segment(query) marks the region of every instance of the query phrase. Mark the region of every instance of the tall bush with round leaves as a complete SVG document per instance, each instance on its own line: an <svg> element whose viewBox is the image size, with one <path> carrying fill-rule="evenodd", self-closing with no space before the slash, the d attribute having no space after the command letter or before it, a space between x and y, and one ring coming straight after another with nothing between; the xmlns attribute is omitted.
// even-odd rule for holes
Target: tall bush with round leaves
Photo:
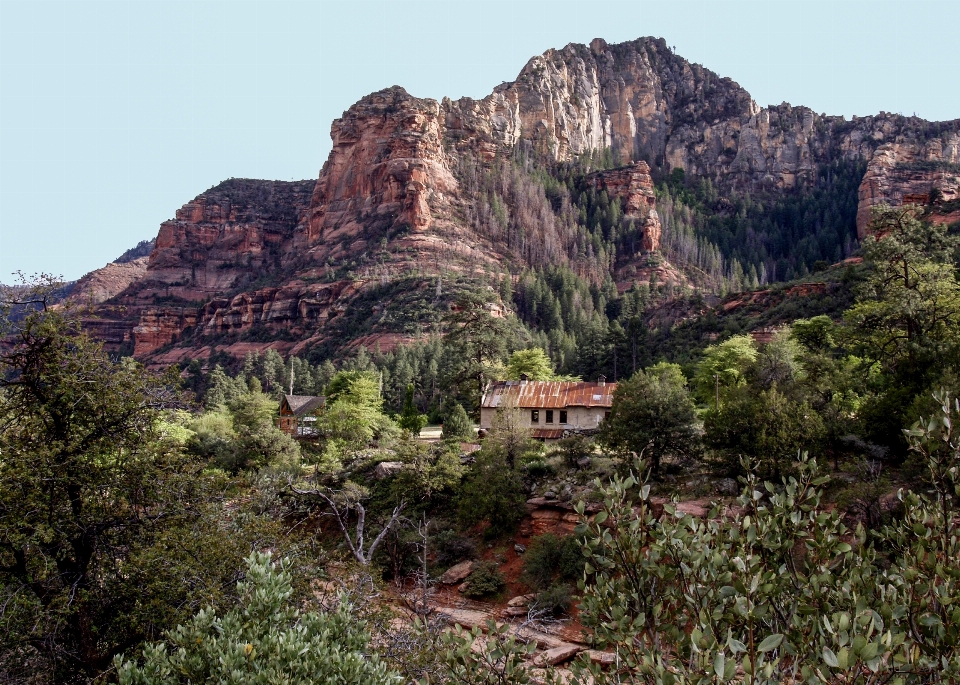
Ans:
<svg viewBox="0 0 960 685"><path fill-rule="evenodd" d="M747 476L736 509L699 519L668 505L658 521L651 503L649 486L638 475L615 479L603 489L604 507L591 522L585 519L578 529L587 563L579 615L597 647L617 652L616 667L606 672L582 660L577 666L579 682L610 683L623 681L664 685L732 682L771 685L787 682L825 683L953 683L960 677L960 650L957 643L958 536L943 516L944 506L920 496L903 495L909 513L903 523L882 533L879 546L872 546L862 526L848 530L837 513L822 505L820 489L826 479L818 475L815 461L803 457L795 473L778 486ZM912 431L912 440L935 440L942 459L958 464L949 418ZM643 473L646 465L639 461L636 473ZM881 559L878 550L894 552Z"/></svg>
<svg viewBox="0 0 960 685"><path fill-rule="evenodd" d="M277 685L291 683L338 683L346 685L399 685L400 677L392 673L368 648L369 637L363 624L352 614L350 606L343 602L335 613L302 613L290 603L292 592L288 560L273 565L269 554L254 553L247 560L247 580L238 584L240 602L238 607L221 616L211 609L200 610L188 623L168 632L165 641L144 646L142 659L134 661L117 657L114 662L120 685L167 685L216 682L240 685Z"/></svg>

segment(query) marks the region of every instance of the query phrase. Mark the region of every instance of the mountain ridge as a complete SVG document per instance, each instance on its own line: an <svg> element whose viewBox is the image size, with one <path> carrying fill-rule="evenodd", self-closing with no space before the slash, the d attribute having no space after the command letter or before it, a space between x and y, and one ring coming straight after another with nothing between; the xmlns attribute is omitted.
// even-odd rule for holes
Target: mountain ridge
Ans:
<svg viewBox="0 0 960 685"><path fill-rule="evenodd" d="M598 38L588 45L571 44L531 58L514 81L501 84L482 100L414 98L398 85L364 96L330 125L333 147L316 181L289 182L230 179L199 195L162 224L143 275L100 305L88 328L113 348L159 365L214 353L218 337L261 331L259 344L301 353L325 340L330 325L362 290L414 275L422 284L445 275L488 282L525 269L560 265L599 285L616 277L621 291L651 272L647 262L660 263L661 227L653 184L680 168L688 184L710 182L720 193L764 197L801 193L820 182L823 169L842 162L867 164L858 192L856 225L843 230L863 237L871 205L928 195L933 187L947 202L960 196L960 120L935 122L883 113L850 121L785 104L760 108L738 83L675 55L662 39L643 38L613 46ZM586 224L599 195L612 228ZM723 213L730 200L719 196L705 211ZM605 154L616 162L591 168L592 161ZM783 277L770 255L768 272Z"/></svg>

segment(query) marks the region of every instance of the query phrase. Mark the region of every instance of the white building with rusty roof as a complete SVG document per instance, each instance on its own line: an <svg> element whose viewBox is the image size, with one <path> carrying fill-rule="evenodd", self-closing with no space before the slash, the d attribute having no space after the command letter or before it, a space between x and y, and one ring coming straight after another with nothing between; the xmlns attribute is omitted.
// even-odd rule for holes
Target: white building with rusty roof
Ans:
<svg viewBox="0 0 960 685"><path fill-rule="evenodd" d="M551 381L497 381L489 383L482 398L480 414L480 429L489 430L499 407L511 406L522 412L525 420L529 422L534 438L544 440L556 440L572 433L591 433L596 431L603 419L609 415L617 383L605 383L605 378L601 376L597 382Z"/></svg>

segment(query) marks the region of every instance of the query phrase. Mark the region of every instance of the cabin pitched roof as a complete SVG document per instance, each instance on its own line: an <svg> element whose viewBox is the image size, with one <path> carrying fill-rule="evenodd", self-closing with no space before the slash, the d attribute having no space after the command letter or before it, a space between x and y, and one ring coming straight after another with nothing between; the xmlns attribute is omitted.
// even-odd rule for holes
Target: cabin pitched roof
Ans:
<svg viewBox="0 0 960 685"><path fill-rule="evenodd" d="M281 404L281 411L285 405L294 416L303 416L308 414L325 405L325 397L321 396L298 395L284 394Z"/></svg>
<svg viewBox="0 0 960 685"><path fill-rule="evenodd" d="M616 389L617 383L560 381L496 381L489 384L484 393L481 406L485 408L496 408L508 402L522 409L585 407L608 408L612 406L613 394Z"/></svg>

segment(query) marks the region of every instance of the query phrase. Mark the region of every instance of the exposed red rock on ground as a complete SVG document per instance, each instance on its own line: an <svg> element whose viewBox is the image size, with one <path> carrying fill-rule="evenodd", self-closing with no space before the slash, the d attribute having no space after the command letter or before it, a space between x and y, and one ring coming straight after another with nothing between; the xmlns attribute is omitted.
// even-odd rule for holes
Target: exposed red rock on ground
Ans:
<svg viewBox="0 0 960 685"><path fill-rule="evenodd" d="M945 213L934 212L924 217L932 223L947 225L949 225L960 221L960 210L956 210L956 211Z"/></svg>

